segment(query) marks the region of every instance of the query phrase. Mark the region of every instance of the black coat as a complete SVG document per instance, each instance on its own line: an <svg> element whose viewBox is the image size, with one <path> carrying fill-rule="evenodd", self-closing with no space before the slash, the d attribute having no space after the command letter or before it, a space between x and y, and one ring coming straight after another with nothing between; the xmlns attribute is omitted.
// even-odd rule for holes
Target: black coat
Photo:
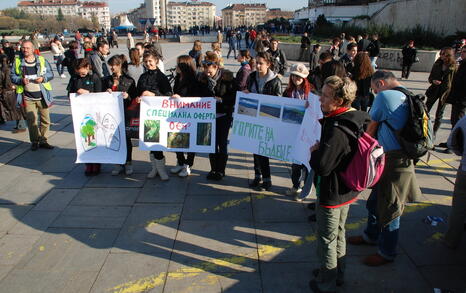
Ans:
<svg viewBox="0 0 466 293"><path fill-rule="evenodd" d="M272 58L274 62L274 67L273 71L279 74L284 75L286 70L287 70L288 65L285 53L282 50L278 49L276 51L272 51L270 48L267 52L270 53Z"/></svg>
<svg viewBox="0 0 466 293"><path fill-rule="evenodd" d="M459 66L453 78L450 92L447 101L449 103L462 106L462 107L466 107L466 59L461 61Z"/></svg>
<svg viewBox="0 0 466 293"><path fill-rule="evenodd" d="M201 88L199 81L195 78L195 76L187 78L181 80L179 75L175 76L175 81L173 89L174 94L178 94L182 97L200 97L202 93Z"/></svg>
<svg viewBox="0 0 466 293"><path fill-rule="evenodd" d="M322 127L320 144L319 149L312 153L310 164L317 176L320 176L320 192L319 199L320 205L335 207L352 201L359 193L348 188L341 180L339 173L346 169L354 154L357 148L357 143L355 139L350 139L347 134L335 125L343 125L356 132L362 131L370 121L368 113L360 111L348 111L344 113L333 117L327 117L322 120Z"/></svg>
<svg viewBox="0 0 466 293"><path fill-rule="evenodd" d="M149 70L141 75L137 84L137 96L141 96L144 91L149 91L153 93L157 96L172 96L173 92L170 84L167 77L158 69L154 70Z"/></svg>
<svg viewBox="0 0 466 293"><path fill-rule="evenodd" d="M217 103L216 108L216 113L223 113L231 116L234 108L236 97L236 89L235 82L233 74L231 71L224 69L219 69L219 75L216 84L214 88L210 88L208 79L206 75L202 73L198 75L198 81L200 82L201 90L201 97L218 97L222 98L222 103Z"/></svg>
<svg viewBox="0 0 466 293"><path fill-rule="evenodd" d="M126 74L122 74L119 79L119 83L116 90L112 90L118 92L124 92L128 93L128 98L124 100L124 105L126 109L129 105L130 105L132 100L137 97L137 91L136 84L133 78ZM102 89L103 91L107 91L108 89L112 89L113 85L113 76L107 76L102 79Z"/></svg>
<svg viewBox="0 0 466 293"><path fill-rule="evenodd" d="M413 47L412 48L408 46L404 46L402 49L403 62L403 66L406 66L411 65L415 62L417 53L417 49Z"/></svg>
<svg viewBox="0 0 466 293"><path fill-rule="evenodd" d="M102 84L101 80L98 76L97 74L90 73L84 77L81 77L77 75L73 75L70 80L68 86L67 85L68 94L75 93L80 89L84 89L87 90L92 93L97 92L102 92Z"/></svg>

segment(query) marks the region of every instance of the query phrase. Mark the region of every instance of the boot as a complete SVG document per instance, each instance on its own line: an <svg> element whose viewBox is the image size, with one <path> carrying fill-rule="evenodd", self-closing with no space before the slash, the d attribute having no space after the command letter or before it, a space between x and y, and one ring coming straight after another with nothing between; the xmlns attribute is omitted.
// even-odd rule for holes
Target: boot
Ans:
<svg viewBox="0 0 466 293"><path fill-rule="evenodd" d="M166 171L165 166L165 158L164 158L160 160L155 160L155 165L159 176L162 181L166 181L169 180L169 177Z"/></svg>
<svg viewBox="0 0 466 293"><path fill-rule="evenodd" d="M217 168L216 170L218 174L219 172L222 176L223 178L225 175L225 171L227 163L228 157L228 155L227 154L223 154L219 153L218 155L217 153Z"/></svg>
<svg viewBox="0 0 466 293"><path fill-rule="evenodd" d="M211 154L209 154L209 160L211 168L211 170L207 175L207 179L209 180L213 180L215 176L217 168L217 154L215 153Z"/></svg>
<svg viewBox="0 0 466 293"><path fill-rule="evenodd" d="M152 168L150 172L148 173L147 178L155 178L155 177L157 174L156 161L152 153L150 153L150 160Z"/></svg>

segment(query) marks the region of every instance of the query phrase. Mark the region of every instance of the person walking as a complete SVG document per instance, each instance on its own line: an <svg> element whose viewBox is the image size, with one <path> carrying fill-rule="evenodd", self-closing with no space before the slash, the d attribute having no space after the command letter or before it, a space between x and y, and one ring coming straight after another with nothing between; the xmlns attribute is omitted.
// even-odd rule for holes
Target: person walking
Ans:
<svg viewBox="0 0 466 293"><path fill-rule="evenodd" d="M313 49L310 55L309 66L310 75L311 74L313 74L316 70L319 65L319 58L321 47L321 45L319 44L315 44L314 46L313 44Z"/></svg>
<svg viewBox="0 0 466 293"><path fill-rule="evenodd" d="M247 83L247 93L254 93L275 96L282 96L282 84L278 74L273 71L273 58L268 52L261 52L256 55L256 71L250 74ZM253 154L254 164L255 178L249 185L250 187L259 191L264 190L269 191L272 186L270 167L269 158L261 155Z"/></svg>
<svg viewBox="0 0 466 293"><path fill-rule="evenodd" d="M270 47L267 51L270 55L273 61L273 71L278 74L279 74L284 77L286 70L287 72L288 64L287 59L285 53L280 49L279 48L279 41L275 39L272 38L270 41Z"/></svg>
<svg viewBox="0 0 466 293"><path fill-rule="evenodd" d="M229 57L232 50L234 54L234 59L238 58L237 57L236 50L236 34L230 32L228 40L229 48L227 55L227 59L229 59Z"/></svg>
<svg viewBox="0 0 466 293"><path fill-rule="evenodd" d="M380 53L380 49L382 45L380 41L379 42L379 38L378 34L373 34L372 36L372 40L368 47L367 48L371 62L371 65L375 71L376 67L377 69L377 65L376 62Z"/></svg>
<svg viewBox="0 0 466 293"><path fill-rule="evenodd" d="M217 43L219 43L221 49L222 46L223 40L223 33L219 30L218 29L217 36Z"/></svg>
<svg viewBox="0 0 466 293"><path fill-rule="evenodd" d="M431 85L430 85L425 94L427 98L426 106L429 113L433 106L438 100L438 102L433 128L434 134L436 134L441 124L446 105L446 100L450 92L454 75L456 71L456 61L454 58L454 52L452 48L448 47L441 49L440 56L433 65L428 80Z"/></svg>
<svg viewBox="0 0 466 293"><path fill-rule="evenodd" d="M414 45L414 41L410 40L407 45L405 45L402 49L402 74L401 78L404 79L402 78L408 79L409 77L410 71L413 64L416 60L417 56L417 50Z"/></svg>
<svg viewBox="0 0 466 293"><path fill-rule="evenodd" d="M451 123L453 128L459 120L465 116L466 108L466 47L463 47L461 51L459 66L453 78L451 89L449 95L446 102L452 104L451 117Z"/></svg>
<svg viewBox="0 0 466 293"><path fill-rule="evenodd" d="M65 50L63 47L61 42L59 38L54 38L51 43L51 49L55 63L56 63L56 67L58 75L62 78L66 78L66 76L64 73L64 68L63 63Z"/></svg>
<svg viewBox="0 0 466 293"><path fill-rule="evenodd" d="M127 37L127 45L128 51L133 48L135 48L135 41L133 37L131 32L128 32Z"/></svg>
<svg viewBox="0 0 466 293"><path fill-rule="evenodd" d="M308 56L311 43L311 41L309 37L307 32L304 32L303 37L302 35L301 40L300 53L298 61L306 61L306 56Z"/></svg>
<svg viewBox="0 0 466 293"><path fill-rule="evenodd" d="M26 120L24 109L17 107L17 101L15 91L15 86L12 84L10 76L10 67L7 55L0 55L0 125L8 121L17 121L16 130L14 133L22 132L26 132L25 118Z"/></svg>
<svg viewBox="0 0 466 293"><path fill-rule="evenodd" d="M341 286L344 282L346 262L346 251L345 226L350 204L356 201L359 193L348 188L341 180L339 173L346 168L357 150L357 144L338 126L341 125L357 133L362 133L370 120L367 113L351 109L351 104L355 98L356 90L356 84L347 77L330 76L325 80L320 98L321 108L324 113L320 142L311 148L312 153L310 163L311 167L320 179L318 183L319 195L316 203L317 239L317 253L319 267L311 272L315 278L309 284L311 289L314 293L331 292L337 292L337 286Z"/></svg>
<svg viewBox="0 0 466 293"><path fill-rule="evenodd" d="M238 30L236 33L237 49L239 50L241 49L241 45L242 35L241 30Z"/></svg>
<svg viewBox="0 0 466 293"><path fill-rule="evenodd" d="M371 86L377 95L370 111L371 121L367 128L367 133L373 137L377 137L378 141L385 151L385 165L383 173L378 182L374 187L365 205L368 211L367 225L362 235L349 237L347 242L353 245L377 245L378 249L377 253L370 255L363 260L364 264L370 266L381 266L392 262L396 259L400 225L400 219L403 213L407 198L416 198L420 196L421 192L416 179L413 160L407 157L399 143L395 134L390 128L402 129L406 123L409 116L406 96L401 90L402 86L392 72L379 70L372 75Z"/></svg>
<svg viewBox="0 0 466 293"><path fill-rule="evenodd" d="M31 41L27 40L22 43L21 51L23 56L16 57L10 73L11 81L16 85L17 103L25 107L26 116L31 144L31 150L35 152L38 148L51 149L55 148L47 142L48 133L50 126L50 119L49 108L53 102L53 98L51 94L52 88L50 81L55 77L49 63L43 56L39 56L34 53L35 48ZM39 119L40 125L38 124Z"/></svg>

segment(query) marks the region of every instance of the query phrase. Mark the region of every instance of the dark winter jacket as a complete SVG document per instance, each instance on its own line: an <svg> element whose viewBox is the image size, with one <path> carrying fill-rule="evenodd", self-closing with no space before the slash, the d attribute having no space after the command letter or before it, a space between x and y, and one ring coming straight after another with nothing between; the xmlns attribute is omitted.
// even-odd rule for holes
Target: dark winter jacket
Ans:
<svg viewBox="0 0 466 293"><path fill-rule="evenodd" d="M197 81L196 76L189 77L189 78L182 79L181 80L179 75L175 76L175 81L173 89L174 94L178 94L182 97L200 97L202 93L200 84L198 80Z"/></svg>
<svg viewBox="0 0 466 293"><path fill-rule="evenodd" d="M442 103L446 101L446 99L449 95L451 88L454 75L456 71L456 66L455 64L445 69L443 67L443 61L440 59L438 59L433 66L430 74L428 80L431 84L426 91L425 95L430 98L438 98ZM438 85L433 84L433 80L438 80L442 83Z"/></svg>
<svg viewBox="0 0 466 293"><path fill-rule="evenodd" d="M371 43L371 41L367 39L361 39L358 43L358 52L363 51L367 51L367 49Z"/></svg>
<svg viewBox="0 0 466 293"><path fill-rule="evenodd" d="M77 75L72 76L67 87L68 93L68 94L75 93L80 89L84 89L87 90L92 93L97 92L102 92L102 86L101 79L94 72L94 74L90 72L89 74L84 77L81 77Z"/></svg>
<svg viewBox="0 0 466 293"><path fill-rule="evenodd" d="M348 76L351 77L354 73L354 63L352 59L347 55L349 54L344 54L339 60L345 68L346 71Z"/></svg>
<svg viewBox="0 0 466 293"><path fill-rule="evenodd" d="M341 181L339 173L345 170L352 158L356 150L357 143L355 139L350 139L348 135L336 125L343 125L356 132L362 131L366 124L370 123L370 117L366 112L351 110L335 116L322 118L322 129L319 149L312 153L310 164L316 175L320 177L320 189L319 202L321 206L328 207L337 207L353 201L359 193L350 189Z"/></svg>
<svg viewBox="0 0 466 293"><path fill-rule="evenodd" d="M97 74L100 78L111 75L110 71L106 62L106 58L96 51L95 51L91 53L90 53L89 57L88 57L91 63L93 72Z"/></svg>
<svg viewBox="0 0 466 293"><path fill-rule="evenodd" d="M302 36L301 39L301 48L309 48L311 43L310 38L305 36Z"/></svg>
<svg viewBox="0 0 466 293"><path fill-rule="evenodd" d="M136 84L133 78L126 74L122 74L119 79L119 83L115 90L113 87L114 82L113 80L113 76L109 76L102 79L102 91L106 91L109 89L116 92L124 92L128 93L128 98L124 99L124 103L125 109L130 105L132 100L138 96L137 93Z"/></svg>
<svg viewBox="0 0 466 293"><path fill-rule="evenodd" d="M447 102L453 104L462 105L460 106L466 107L466 59L461 61L459 66L453 78L451 89Z"/></svg>
<svg viewBox="0 0 466 293"><path fill-rule="evenodd" d="M369 57L378 57L380 53L380 49L382 44L381 43L379 40L373 40L369 45L367 48L367 50L369 53Z"/></svg>
<svg viewBox="0 0 466 293"><path fill-rule="evenodd" d="M148 70L140 76L139 80L137 84L137 96L141 96L144 91L149 91L153 93L157 96L172 96L173 92L170 84L167 77L158 69L154 70Z"/></svg>
<svg viewBox="0 0 466 293"><path fill-rule="evenodd" d="M317 53L313 51L310 55L310 59L309 64L310 68L309 70L311 75L314 72L319 65L319 57L320 53Z"/></svg>
<svg viewBox="0 0 466 293"><path fill-rule="evenodd" d="M257 71L250 74L248 78L247 84L247 88L250 92L254 93L265 94L263 95L281 96L283 92L282 89L282 84L280 78L274 73L269 70L268 78L264 85L262 90L258 89L259 85L258 81L258 77L259 73Z"/></svg>
<svg viewBox="0 0 466 293"><path fill-rule="evenodd" d="M198 74L198 81L200 82L202 95L200 97L219 97L223 100L216 104L216 112L219 113L226 114L231 116L234 108L236 97L236 89L234 77L232 72L228 70L224 69L218 69L217 75L213 78L208 78L204 73Z"/></svg>
<svg viewBox="0 0 466 293"><path fill-rule="evenodd" d="M414 47L412 47L412 48L406 45L402 48L403 64L405 66L411 65L415 62L417 53L417 49Z"/></svg>
<svg viewBox="0 0 466 293"><path fill-rule="evenodd" d="M247 81L248 77L251 72L251 68L249 64L246 64L242 66L241 67L237 73L235 79L235 81L237 88L238 91L242 91L246 89L247 89Z"/></svg>
<svg viewBox="0 0 466 293"><path fill-rule="evenodd" d="M194 59L197 68L203 67L202 66L201 62L202 56L202 52L200 51L190 50L188 54L188 55Z"/></svg>
<svg viewBox="0 0 466 293"><path fill-rule="evenodd" d="M279 74L284 75L286 71L288 66L286 56L284 52L282 50L278 49L276 51L272 51L270 48L267 52L269 52L274 62L274 72Z"/></svg>

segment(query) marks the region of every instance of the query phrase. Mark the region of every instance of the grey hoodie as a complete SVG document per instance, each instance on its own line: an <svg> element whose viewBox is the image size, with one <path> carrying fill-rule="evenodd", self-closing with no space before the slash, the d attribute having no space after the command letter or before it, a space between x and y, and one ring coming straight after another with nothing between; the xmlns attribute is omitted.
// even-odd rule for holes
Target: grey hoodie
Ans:
<svg viewBox="0 0 466 293"><path fill-rule="evenodd" d="M258 87L257 89L255 84L252 85L252 87L251 92L256 93L262 94L265 84L269 81L273 79L278 75L269 69L267 73L264 77L260 77L259 72L256 71L255 73L257 78L257 87Z"/></svg>

